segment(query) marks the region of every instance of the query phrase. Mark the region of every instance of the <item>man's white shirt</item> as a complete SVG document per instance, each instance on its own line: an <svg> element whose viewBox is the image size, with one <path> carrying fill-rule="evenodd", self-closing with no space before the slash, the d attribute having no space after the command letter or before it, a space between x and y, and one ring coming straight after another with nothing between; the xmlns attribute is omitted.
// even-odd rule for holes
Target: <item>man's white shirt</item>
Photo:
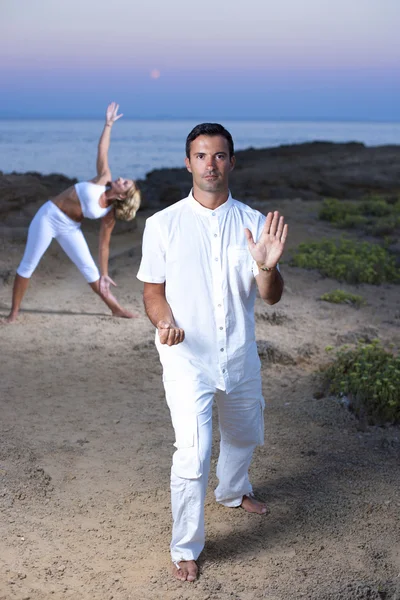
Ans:
<svg viewBox="0 0 400 600"><path fill-rule="evenodd" d="M255 338L254 309L258 268L249 251L244 231L246 227L251 231L254 241L258 240L265 222L264 215L229 196L226 202L214 210L207 209L197 202L190 193L188 197L159 212L147 219L143 239L143 255L137 278L148 283L165 283L166 299L171 308L176 325L185 330L185 341L175 346L161 345L156 331L156 343L163 368L163 380L194 379L204 381L228 393L239 383L258 376L260 367Z"/></svg>

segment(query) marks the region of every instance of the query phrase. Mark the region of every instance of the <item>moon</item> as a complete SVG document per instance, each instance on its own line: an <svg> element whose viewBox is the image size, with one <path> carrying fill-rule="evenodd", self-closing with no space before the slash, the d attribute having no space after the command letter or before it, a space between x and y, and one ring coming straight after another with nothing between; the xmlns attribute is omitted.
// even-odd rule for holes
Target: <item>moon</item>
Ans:
<svg viewBox="0 0 400 600"><path fill-rule="evenodd" d="M159 78L161 74L160 70L156 69L152 69L150 73L150 77L153 79L157 79Z"/></svg>

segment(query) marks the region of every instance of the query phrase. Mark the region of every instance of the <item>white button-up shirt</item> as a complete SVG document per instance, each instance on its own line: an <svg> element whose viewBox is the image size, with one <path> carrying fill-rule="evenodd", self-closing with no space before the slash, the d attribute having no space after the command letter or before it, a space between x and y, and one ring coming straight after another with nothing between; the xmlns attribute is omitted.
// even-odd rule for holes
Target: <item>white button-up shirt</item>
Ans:
<svg viewBox="0 0 400 600"><path fill-rule="evenodd" d="M226 202L214 210L206 209L191 195L147 219L143 240L143 253L140 268L137 276L141 281L160 284L165 282L166 299L171 308L177 326L185 330L185 340L176 346L161 345L156 332L156 343L163 368L164 381L186 378L201 380L229 393L236 385L259 374L260 364L255 340L254 307L256 292L255 276L259 271L248 249L244 228L251 230L255 242L259 238L266 218L259 212L229 196Z"/></svg>

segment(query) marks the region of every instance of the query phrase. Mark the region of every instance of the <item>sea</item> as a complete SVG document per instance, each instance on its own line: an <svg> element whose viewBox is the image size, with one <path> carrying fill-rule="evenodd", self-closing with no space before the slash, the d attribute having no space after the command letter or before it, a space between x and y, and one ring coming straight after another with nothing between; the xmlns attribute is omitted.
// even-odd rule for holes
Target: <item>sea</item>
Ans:
<svg viewBox="0 0 400 600"><path fill-rule="evenodd" d="M86 180L95 176L96 149L99 136L103 126L103 121L91 120L0 120L0 169L3 173L35 171L43 174L58 173L80 180ZM118 176L141 179L153 169L183 167L185 152L185 140L188 133L199 122L195 120L131 120L123 118L113 126L109 160L113 178ZM400 123L283 121L236 121L221 122L232 134L236 149L275 147L284 144L293 144L318 140L341 142L357 141L369 146L400 144Z"/></svg>

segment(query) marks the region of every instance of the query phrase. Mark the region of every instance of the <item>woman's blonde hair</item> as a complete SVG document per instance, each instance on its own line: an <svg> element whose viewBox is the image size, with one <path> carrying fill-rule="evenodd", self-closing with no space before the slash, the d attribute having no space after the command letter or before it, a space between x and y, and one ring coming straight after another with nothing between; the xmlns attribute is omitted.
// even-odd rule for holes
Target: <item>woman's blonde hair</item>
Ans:
<svg viewBox="0 0 400 600"><path fill-rule="evenodd" d="M115 213L116 218L120 220L127 221L133 220L135 218L137 210L139 209L141 201L141 194L135 183L134 183L130 189L129 189L125 198L118 199L114 201Z"/></svg>

